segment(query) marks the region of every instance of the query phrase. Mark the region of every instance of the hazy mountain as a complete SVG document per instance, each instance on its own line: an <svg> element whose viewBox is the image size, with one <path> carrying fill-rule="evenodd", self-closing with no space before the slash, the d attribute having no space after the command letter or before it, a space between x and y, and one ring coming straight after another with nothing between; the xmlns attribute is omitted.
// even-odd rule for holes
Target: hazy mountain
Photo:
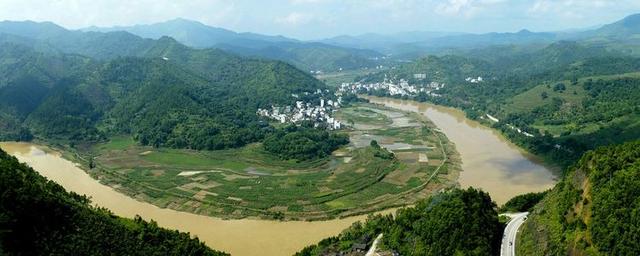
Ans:
<svg viewBox="0 0 640 256"><path fill-rule="evenodd" d="M415 31L404 32L385 35L383 34L370 33L353 36L349 35L343 35L320 40L318 42L339 46L364 49L372 49L383 52L392 52L394 47L401 44L424 41L436 38L455 35L460 35L464 33L447 32Z"/></svg>
<svg viewBox="0 0 640 256"><path fill-rule="evenodd" d="M400 33L388 35L374 34L366 34L355 36L343 35L318 41L338 46L366 49L373 49L388 54L392 54L399 58L413 59L428 54L444 54L454 52L464 52L476 49L499 46L503 47L507 46L514 47L524 46L537 48L555 42L563 40L577 41L594 46L599 46L632 54L640 54L640 18L640 14L635 14L613 23L602 26L596 26L588 28L548 32L534 32L524 29L517 32L475 34L447 32L433 32L423 31Z"/></svg>
<svg viewBox="0 0 640 256"><path fill-rule="evenodd" d="M221 28L209 26L196 21L179 18L163 22L143 25L109 27L105 28L93 27L82 29L84 31L113 32L111 31L126 31L145 38L157 39L163 36L170 36L182 43L192 47L202 48L206 48L221 44L231 44L246 47L253 46L258 41L271 42L269 43L280 42L296 42L297 40L288 38L281 36L271 36L252 33L237 33L233 31Z"/></svg>
<svg viewBox="0 0 640 256"><path fill-rule="evenodd" d="M603 36L621 39L633 36L636 36L640 34L640 14L635 14L626 17L619 21L606 25L602 26L601 28L590 31L584 32L589 35L599 36Z"/></svg>
<svg viewBox="0 0 640 256"><path fill-rule="evenodd" d="M92 27L83 29L83 31L98 31L105 32L126 31L144 38L158 39L163 36L169 36L186 45L198 48L218 48L233 52L241 55L281 60L288 62L304 70L316 70L331 71L341 69L354 69L378 65L375 59L381 57L381 54L372 50L362 50L327 44L304 42L281 36L271 36L252 33L239 33L225 29L205 25L199 22L183 19L175 19L169 21L146 25L138 25L126 27L96 28Z"/></svg>

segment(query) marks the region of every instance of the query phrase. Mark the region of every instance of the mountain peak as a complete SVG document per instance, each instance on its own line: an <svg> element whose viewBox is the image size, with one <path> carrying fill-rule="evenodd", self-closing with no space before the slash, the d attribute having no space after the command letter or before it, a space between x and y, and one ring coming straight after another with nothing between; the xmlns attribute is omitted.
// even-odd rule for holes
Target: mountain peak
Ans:
<svg viewBox="0 0 640 256"><path fill-rule="evenodd" d="M183 24L186 25L199 25L206 26L206 25L198 21L188 19L180 17L162 22L163 23Z"/></svg>
<svg viewBox="0 0 640 256"><path fill-rule="evenodd" d="M640 26L640 13L636 13L638 14L633 14L626 17L619 22L625 27L635 27Z"/></svg>
<svg viewBox="0 0 640 256"><path fill-rule="evenodd" d="M619 21L606 25L595 31L595 33L604 36L623 37L631 35L640 33L640 14L632 14Z"/></svg>

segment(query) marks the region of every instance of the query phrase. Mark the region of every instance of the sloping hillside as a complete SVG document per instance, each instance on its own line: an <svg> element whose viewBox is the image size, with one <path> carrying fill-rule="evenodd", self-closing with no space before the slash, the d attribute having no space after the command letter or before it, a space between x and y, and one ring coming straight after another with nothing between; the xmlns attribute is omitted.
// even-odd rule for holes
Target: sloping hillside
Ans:
<svg viewBox="0 0 640 256"><path fill-rule="evenodd" d="M365 223L358 222L342 232L339 236L325 239L314 245L308 247L295 255L302 256L331 255L365 255L357 248L369 248L377 236L382 233L383 237L379 246L386 255L390 255L394 252L404 255L496 255L499 250L501 227L494 204L487 193L470 188L466 190L454 189L420 201L415 206L398 210L395 215L382 215L370 216Z"/></svg>
<svg viewBox="0 0 640 256"><path fill-rule="evenodd" d="M640 255L640 246L638 238L640 231L640 216L638 212L640 208L640 166L640 140L617 146L602 148L586 153L576 165L568 170L564 179L552 190L545 197L534 209L528 220L524 225L517 242L519 255Z"/></svg>

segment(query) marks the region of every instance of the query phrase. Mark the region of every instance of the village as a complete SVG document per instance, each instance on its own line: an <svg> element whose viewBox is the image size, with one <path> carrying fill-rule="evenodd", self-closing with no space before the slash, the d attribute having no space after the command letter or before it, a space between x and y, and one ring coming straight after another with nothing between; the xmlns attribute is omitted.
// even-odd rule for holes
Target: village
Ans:
<svg viewBox="0 0 640 256"><path fill-rule="evenodd" d="M337 92L346 93L366 93L376 91L381 91L386 92L391 96L415 96L421 93L425 93L430 96L435 97L441 97L442 95L436 92L445 87L445 83L434 82L434 81L420 85L411 85L406 79L399 79L397 83L392 79L387 79L386 76L383 82L371 83L362 83L358 82L350 83L342 83ZM414 74L414 78L421 80L422 79L426 78L426 74Z"/></svg>
<svg viewBox="0 0 640 256"><path fill-rule="evenodd" d="M314 127L325 127L330 130L337 130L343 127L342 123L330 115L340 107L342 99L339 96L336 101L332 100L326 100L321 97L319 105L314 105L310 102L296 101L295 106L271 106L271 109L263 109L259 108L256 113L260 116L267 117L278 121L283 124L286 123L291 123L296 124L305 121L310 121L314 123ZM297 98L297 95L291 95L296 98Z"/></svg>

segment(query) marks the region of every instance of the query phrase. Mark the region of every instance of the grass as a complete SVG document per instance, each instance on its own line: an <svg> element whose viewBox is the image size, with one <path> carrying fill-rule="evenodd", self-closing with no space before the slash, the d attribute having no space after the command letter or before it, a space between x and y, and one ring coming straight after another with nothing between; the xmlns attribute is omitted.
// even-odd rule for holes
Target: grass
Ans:
<svg viewBox="0 0 640 256"><path fill-rule="evenodd" d="M136 142L129 136L118 136L110 138L110 139L108 143L103 144L100 146L101 150L124 150L136 144Z"/></svg>
<svg viewBox="0 0 640 256"><path fill-rule="evenodd" d="M106 143L94 145L93 151L102 181L113 186L117 185L119 190L162 207L228 218L242 218L252 216L271 218L281 211L286 219L323 219L373 211L396 205L410 204L425 194L417 190L429 177L438 164L428 163L419 163L415 160L386 159L375 156L377 149L368 146L357 148L353 145L339 149L341 154L311 161L299 162L282 160L264 151L260 144L252 144L241 148L215 151L197 151L180 149L154 148L137 145L130 138L116 137ZM390 143L405 143L412 146L437 146L438 139L432 131L432 124L409 114L367 104L363 104L341 110L341 117L349 116L363 123L377 122L382 127L367 131ZM441 149L403 149L404 154L427 153L430 159L444 159ZM399 118L411 118L424 126L394 127ZM433 186L434 190L452 184L445 181ZM407 200L406 193L417 195ZM347 130L349 134L361 132L357 130ZM350 160L344 161L347 156Z"/></svg>
<svg viewBox="0 0 640 256"><path fill-rule="evenodd" d="M356 124L354 123L369 125L377 125L381 126L384 125L388 125L392 123L391 119L386 115L382 113L374 111L372 108L364 107L358 107L356 108L348 108L343 110L336 115L336 117L344 121L348 124Z"/></svg>
<svg viewBox="0 0 640 256"><path fill-rule="evenodd" d="M531 89L512 98L503 109L504 109L507 114L512 113L529 112L538 107L551 104L554 98L559 98L570 104L580 104L582 100L586 97L586 92L580 84L574 85L569 80L552 83L539 85ZM554 91L553 88L556 83L562 83L566 86L566 90L562 91ZM548 94L546 98L540 96L544 93Z"/></svg>

